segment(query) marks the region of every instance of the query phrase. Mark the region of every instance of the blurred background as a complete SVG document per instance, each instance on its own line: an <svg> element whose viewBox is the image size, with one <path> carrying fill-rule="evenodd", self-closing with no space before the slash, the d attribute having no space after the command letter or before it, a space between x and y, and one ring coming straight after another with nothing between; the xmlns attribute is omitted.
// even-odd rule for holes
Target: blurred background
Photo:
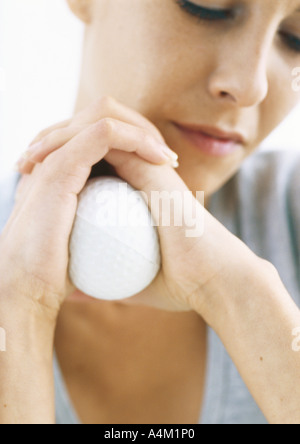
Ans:
<svg viewBox="0 0 300 444"><path fill-rule="evenodd" d="M27 146L40 130L62 120L70 117L73 111L79 79L83 30L81 23L69 10L65 0L0 0L0 176L9 173L21 153L26 150Z"/></svg>
<svg viewBox="0 0 300 444"><path fill-rule="evenodd" d="M0 0L0 177L10 173L21 152L25 151L29 143L40 130L52 124L70 117L74 109L81 59L81 51L83 36L83 25L70 12L65 0ZM289 146L295 148L300 148L300 105L288 117L279 128L274 131L262 145L262 149L283 149Z"/></svg>

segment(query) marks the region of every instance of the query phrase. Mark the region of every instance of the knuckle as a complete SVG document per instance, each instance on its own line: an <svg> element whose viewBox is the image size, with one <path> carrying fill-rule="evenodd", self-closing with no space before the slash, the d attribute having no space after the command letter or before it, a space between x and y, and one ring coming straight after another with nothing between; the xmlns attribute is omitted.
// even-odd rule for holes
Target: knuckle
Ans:
<svg viewBox="0 0 300 444"><path fill-rule="evenodd" d="M96 128L99 133L99 135L103 138L109 139L113 133L115 124L113 119L109 118L103 118L96 123Z"/></svg>
<svg viewBox="0 0 300 444"><path fill-rule="evenodd" d="M99 98L97 103L100 109L100 110L107 109L111 108L113 104L117 103L116 102L114 98L108 95L104 95Z"/></svg>
<svg viewBox="0 0 300 444"><path fill-rule="evenodd" d="M136 117L140 122L140 126L153 135L153 138L165 143L165 140L159 130L151 121L141 114L135 111ZM108 95L104 95L97 99L96 104L99 111L102 114L116 108L119 103L114 97Z"/></svg>

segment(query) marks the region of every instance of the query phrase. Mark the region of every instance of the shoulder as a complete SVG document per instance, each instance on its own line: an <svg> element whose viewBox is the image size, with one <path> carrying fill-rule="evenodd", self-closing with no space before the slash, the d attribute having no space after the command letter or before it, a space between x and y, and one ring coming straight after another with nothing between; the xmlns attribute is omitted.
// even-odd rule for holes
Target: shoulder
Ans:
<svg viewBox="0 0 300 444"><path fill-rule="evenodd" d="M4 227L14 206L14 197L16 189L20 176L18 173L12 173L7 175L0 178L0 234Z"/></svg>

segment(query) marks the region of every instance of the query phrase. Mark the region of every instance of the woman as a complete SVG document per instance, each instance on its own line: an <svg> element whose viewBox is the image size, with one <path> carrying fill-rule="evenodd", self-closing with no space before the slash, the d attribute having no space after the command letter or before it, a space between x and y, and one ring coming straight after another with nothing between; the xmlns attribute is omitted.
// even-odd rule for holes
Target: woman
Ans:
<svg viewBox="0 0 300 444"><path fill-rule="evenodd" d="M263 140L300 101L292 72L300 63L300 0L247 0L231 5L224 1L188 0L68 0L71 9L86 25L82 70L76 109L72 118L42 132L16 166L22 175L11 214L6 215L0 243L1 297L1 325L7 333L7 352L1 354L0 378L1 392L0 423L54 423L73 423L300 423L300 357L297 334L300 325L299 254L300 249L299 152L255 153ZM206 191L205 232L201 237L185 237L185 227L159 227L162 255L162 269L152 284L140 294L121 302L93 301L75 289L67 279L68 241L74 218L78 195L91 175L116 174L149 196L152 190ZM54 402L52 360L55 348L56 409ZM4 208L10 214L12 199L8 199ZM194 198L193 203L196 209L201 204ZM179 168L173 161L179 155Z"/></svg>

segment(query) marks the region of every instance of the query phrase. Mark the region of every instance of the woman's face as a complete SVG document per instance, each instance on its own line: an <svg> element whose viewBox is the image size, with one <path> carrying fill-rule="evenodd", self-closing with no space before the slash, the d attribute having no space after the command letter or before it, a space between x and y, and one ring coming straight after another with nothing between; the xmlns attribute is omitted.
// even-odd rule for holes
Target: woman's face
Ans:
<svg viewBox="0 0 300 444"><path fill-rule="evenodd" d="M156 125L171 148L179 154L180 167L177 171L192 191L204 190L208 196L221 187L239 168L244 159L252 153L266 137L288 114L300 100L300 94L292 86L295 79L292 74L294 68L300 66L300 0L192 0L188 2L180 0L69 0L71 7L86 23L86 35L84 48L82 72L77 105L78 110L86 106L98 96L109 95L141 113ZM199 149L180 132L173 122L185 125L209 126L241 134L246 141L232 152L217 156ZM203 15L201 20L187 11L196 12L198 6L210 10L197 10ZM218 8L217 13L210 8ZM183 9L184 4L189 10Z"/></svg>

